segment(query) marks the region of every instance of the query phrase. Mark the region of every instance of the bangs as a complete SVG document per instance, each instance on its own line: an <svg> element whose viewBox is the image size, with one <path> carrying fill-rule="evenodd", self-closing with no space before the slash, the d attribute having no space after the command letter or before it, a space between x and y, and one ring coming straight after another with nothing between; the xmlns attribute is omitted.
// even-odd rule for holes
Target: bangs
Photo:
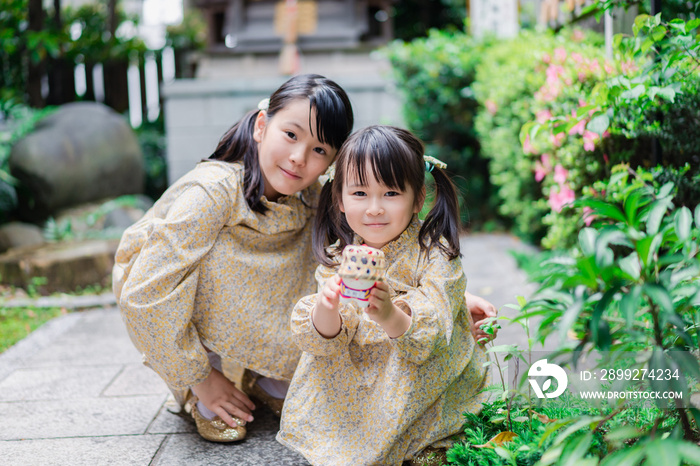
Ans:
<svg viewBox="0 0 700 466"><path fill-rule="evenodd" d="M367 176L370 172L378 182L389 188L401 191L406 191L406 180L411 180L410 169L416 163L411 159L415 158L406 147L394 138L379 137L373 132L365 132L354 141L355 147L347 155L346 168L348 181L352 181L362 186L367 186Z"/></svg>
<svg viewBox="0 0 700 466"><path fill-rule="evenodd" d="M347 112L352 110L347 108L344 102L336 93L324 88L319 88L309 97L310 105L310 110L316 110L316 129L315 134L321 143L328 144L335 149L339 149L350 133L352 129L352 121L348 121L346 116ZM311 129L311 117L310 115L309 128Z"/></svg>

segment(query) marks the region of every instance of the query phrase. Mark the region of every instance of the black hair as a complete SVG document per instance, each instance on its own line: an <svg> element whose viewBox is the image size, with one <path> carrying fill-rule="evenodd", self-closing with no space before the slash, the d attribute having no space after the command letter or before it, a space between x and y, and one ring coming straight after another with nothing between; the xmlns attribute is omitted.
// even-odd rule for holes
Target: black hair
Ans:
<svg viewBox="0 0 700 466"><path fill-rule="evenodd" d="M425 189L426 165L424 161L424 144L408 131L392 126L370 126L352 134L338 152L334 179L326 183L322 190L312 236L314 255L319 262L327 266L335 265L334 260L347 244L351 244L354 234L339 206L344 182L349 179L356 179L360 185L366 184L366 175L371 172L377 181L391 189L405 191L408 184L416 196L417 203ZM436 245L450 260L460 256L458 199L455 187L447 174L437 166L433 166L431 173L435 182L435 203L425 219L419 233L420 248L428 255L431 247ZM337 240L339 245L330 248Z"/></svg>
<svg viewBox="0 0 700 466"><path fill-rule="evenodd" d="M346 93L336 82L314 73L292 77L279 87L270 97L266 117L268 121L280 110L294 100L301 99L308 99L310 108L316 112L316 134L320 142L329 144L335 149L340 148L350 133L354 123L352 106ZM264 181L259 164L257 144L253 137L255 122L260 109L249 112L223 135L210 159L231 162L242 161L245 167L244 184L245 199L251 210L264 214L268 210L261 201L265 189Z"/></svg>

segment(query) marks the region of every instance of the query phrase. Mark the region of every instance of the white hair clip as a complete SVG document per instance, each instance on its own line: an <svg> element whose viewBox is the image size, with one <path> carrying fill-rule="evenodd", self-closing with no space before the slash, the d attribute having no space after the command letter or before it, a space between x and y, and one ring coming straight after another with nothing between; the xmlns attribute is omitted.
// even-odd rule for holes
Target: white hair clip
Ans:
<svg viewBox="0 0 700 466"><path fill-rule="evenodd" d="M423 157L426 167L426 171L431 172L432 172L434 166L435 167L439 167L437 168L443 169L447 168L447 164L434 157L428 155L424 155Z"/></svg>
<svg viewBox="0 0 700 466"><path fill-rule="evenodd" d="M258 110L263 111L267 111L269 107L270 99L268 98L263 98L258 104Z"/></svg>
<svg viewBox="0 0 700 466"><path fill-rule="evenodd" d="M335 163L332 163L327 169L325 173L325 174L327 177L327 181L333 181L335 176L335 167L336 169Z"/></svg>

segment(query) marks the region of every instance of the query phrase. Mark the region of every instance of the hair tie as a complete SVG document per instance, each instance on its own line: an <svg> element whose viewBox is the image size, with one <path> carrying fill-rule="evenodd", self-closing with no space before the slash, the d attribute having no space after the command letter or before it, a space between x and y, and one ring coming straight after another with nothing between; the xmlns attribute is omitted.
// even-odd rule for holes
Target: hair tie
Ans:
<svg viewBox="0 0 700 466"><path fill-rule="evenodd" d="M258 103L258 107L257 105L259 111L267 111L269 107L270 99L268 98L264 98Z"/></svg>
<svg viewBox="0 0 700 466"><path fill-rule="evenodd" d="M426 171L431 172L432 172L433 168L437 166L438 168L443 169L447 168L447 164L434 157L428 155L424 155L423 158L425 162L425 167Z"/></svg>

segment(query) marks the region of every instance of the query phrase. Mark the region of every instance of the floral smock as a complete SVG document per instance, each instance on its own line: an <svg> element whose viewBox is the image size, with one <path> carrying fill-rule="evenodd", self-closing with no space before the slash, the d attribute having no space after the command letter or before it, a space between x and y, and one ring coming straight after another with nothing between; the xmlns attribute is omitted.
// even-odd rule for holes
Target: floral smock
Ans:
<svg viewBox="0 0 700 466"><path fill-rule="evenodd" d="M419 249L418 234L422 223L415 217L401 236L383 247L387 265L386 278L394 304L412 315L412 323L402 336L392 340L377 323L364 318L362 310L354 303L340 303L341 331L336 337L326 339L317 332L310 317L318 295L306 296L299 301L292 314L291 326L295 341L304 352L299 363L286 398L277 440L305 456L313 465L399 465L429 445L448 446L447 437L459 433L464 422L463 412L478 412L487 396L480 391L487 385L486 356L482 348L476 344L470 330L470 322L464 296L466 280L460 259L450 260L435 247L430 250L429 259ZM338 269L319 266L316 272L319 292Z"/></svg>
<svg viewBox="0 0 700 466"><path fill-rule="evenodd" d="M263 214L252 211L244 199L243 179L244 170L241 164L215 161L201 163L169 188L144 217L125 231L116 254L113 276L113 287L119 307L133 343L144 354L147 364L157 372L174 392L201 383L212 370L203 344L215 353L264 375L279 379L291 379L301 353L292 340L289 325L291 311L299 298L314 291L316 287L313 272L316 266L311 249L311 226L320 190L318 182L300 193L271 202L263 197L263 203L269 210Z"/></svg>

